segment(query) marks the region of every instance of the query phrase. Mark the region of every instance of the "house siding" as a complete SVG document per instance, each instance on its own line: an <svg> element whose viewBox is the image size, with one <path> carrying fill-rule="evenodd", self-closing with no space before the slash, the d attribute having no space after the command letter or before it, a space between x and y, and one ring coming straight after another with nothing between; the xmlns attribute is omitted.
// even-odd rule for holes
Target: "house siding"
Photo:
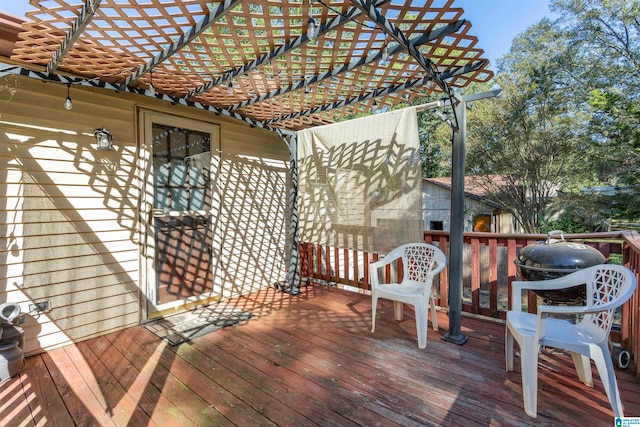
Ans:
<svg viewBox="0 0 640 427"><path fill-rule="evenodd" d="M218 184L219 209L214 217L216 234L214 248L220 255L215 278L223 297L250 291L282 278L287 234L286 208L288 151L283 141L274 133L252 128L235 120L143 97L97 89L71 87L72 110L66 111L62 105L67 95L67 86L14 76L0 78L0 239L0 302L17 302L25 316L25 353L31 354L138 324L142 320L140 306L142 287L138 217L142 178L138 168L137 108L146 108L219 124L221 132L221 171ZM93 130L103 126L114 135L114 151L96 151ZM52 308L49 312L28 314L29 304L47 300Z"/></svg>
<svg viewBox="0 0 640 427"><path fill-rule="evenodd" d="M423 221L425 230L429 230L432 221L442 221L444 230L450 230L451 212L451 207L450 190L425 180L423 180L422 187ZM492 232L503 233L513 233L517 231L514 219L511 214L497 211L492 207L481 202L465 196L464 231L468 232L473 231L474 215L491 215L492 221Z"/></svg>

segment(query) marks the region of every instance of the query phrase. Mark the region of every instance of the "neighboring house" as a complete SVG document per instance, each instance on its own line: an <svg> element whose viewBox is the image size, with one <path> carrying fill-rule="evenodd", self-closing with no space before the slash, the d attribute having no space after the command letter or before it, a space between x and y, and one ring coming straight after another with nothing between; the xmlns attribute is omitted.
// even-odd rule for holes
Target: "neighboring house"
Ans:
<svg viewBox="0 0 640 427"><path fill-rule="evenodd" d="M498 233L518 233L519 229L513 215L503 210L493 202L486 197L486 191L474 181L474 177L465 177L465 231L491 232ZM451 177L444 178L423 178L422 191L424 230L449 230L451 213Z"/></svg>

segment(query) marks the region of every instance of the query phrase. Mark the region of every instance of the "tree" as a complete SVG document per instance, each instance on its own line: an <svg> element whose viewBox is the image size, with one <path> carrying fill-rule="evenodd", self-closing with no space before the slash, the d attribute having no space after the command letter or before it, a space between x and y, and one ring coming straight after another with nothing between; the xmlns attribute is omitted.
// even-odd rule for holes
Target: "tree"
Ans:
<svg viewBox="0 0 640 427"><path fill-rule="evenodd" d="M447 176L451 175L451 131L448 125L444 125L441 119L428 110L419 113L418 118L420 145L420 150L422 165L422 177L427 178Z"/></svg>
<svg viewBox="0 0 640 427"><path fill-rule="evenodd" d="M543 20L517 37L508 53L499 62L499 73L496 79L503 88L503 99L490 103L479 103L469 115L469 168L471 173L503 177L502 186L496 185L496 180L485 180L493 200L513 213L525 231L538 231L543 223L547 225L561 219L566 222L569 216L584 227L598 229L605 215L629 218L640 217L640 22L640 3L636 0L552 0L552 11L561 14L557 21ZM585 188L604 185L618 187L617 197L605 197L595 192L587 195ZM560 206L565 213L561 218L553 217ZM551 197L558 188L562 190L558 197Z"/></svg>
<svg viewBox="0 0 640 427"><path fill-rule="evenodd" d="M504 57L501 64L504 70L495 78L502 89L501 99L476 102L468 116L468 174L486 178L481 181L490 199L512 213L525 232L539 232L540 224L556 212L558 207L554 205L558 195L558 190L574 187L589 173L584 163L583 136L581 131L589 117L567 98L568 82L562 78L562 72L556 64L564 62L572 48L550 21L544 20L521 34L514 43L509 54Z"/></svg>
<svg viewBox="0 0 640 427"><path fill-rule="evenodd" d="M570 42L577 47L576 56L584 64L580 78L584 86L591 88L587 99L593 114L588 130L598 154L600 179L610 185L618 186L619 192L610 205L612 216L630 219L640 218L640 120L640 19L640 2L629 0L593 0L589 1L567 0L554 0L551 5L553 10L561 13L566 27L570 29Z"/></svg>

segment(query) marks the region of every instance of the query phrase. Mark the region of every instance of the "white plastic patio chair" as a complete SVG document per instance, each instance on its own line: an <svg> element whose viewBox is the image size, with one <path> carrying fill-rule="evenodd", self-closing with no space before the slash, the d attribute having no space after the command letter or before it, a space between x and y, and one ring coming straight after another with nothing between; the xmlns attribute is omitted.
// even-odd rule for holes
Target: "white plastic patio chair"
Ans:
<svg viewBox="0 0 640 427"><path fill-rule="evenodd" d="M434 331L438 330L434 298L432 288L433 278L446 266L446 257L440 249L432 245L424 243L411 243L397 247L390 252L381 260L370 264L370 270L372 301L372 333L375 332L376 311L378 298L384 298L394 301L394 312L396 320L402 320L403 308L403 303L414 305L418 343L418 347L422 349L426 347L427 338L428 310L430 304L432 312L432 324ZM378 270L399 259L402 259L403 279L401 283L379 283Z"/></svg>
<svg viewBox="0 0 640 427"><path fill-rule="evenodd" d="M514 306L507 314L506 321L505 344L506 371L513 371L513 339L518 342L520 349L524 410L530 417L537 417L538 356L543 346L563 349L570 352L580 381L593 388L593 383L590 358L594 361L615 416L622 417L623 411L609 347L609 337L615 310L631 297L636 287L636 279L632 271L624 266L603 264L587 268L556 279L539 281L513 281L512 286L512 299ZM538 306L537 314L521 312L522 291L529 289L562 289L581 284L586 284L586 301L584 306ZM574 322L560 318L547 317L551 314L556 315L583 316L581 320Z"/></svg>

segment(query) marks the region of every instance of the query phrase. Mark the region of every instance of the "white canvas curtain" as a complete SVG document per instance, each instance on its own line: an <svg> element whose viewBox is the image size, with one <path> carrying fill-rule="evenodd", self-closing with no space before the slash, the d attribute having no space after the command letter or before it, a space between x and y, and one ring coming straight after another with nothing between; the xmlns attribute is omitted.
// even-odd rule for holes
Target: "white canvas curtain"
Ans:
<svg viewBox="0 0 640 427"><path fill-rule="evenodd" d="M405 243L423 241L421 202L421 171L417 117L415 107L305 130L298 132L299 188L299 222L300 241L381 253L386 253L393 248Z"/></svg>

